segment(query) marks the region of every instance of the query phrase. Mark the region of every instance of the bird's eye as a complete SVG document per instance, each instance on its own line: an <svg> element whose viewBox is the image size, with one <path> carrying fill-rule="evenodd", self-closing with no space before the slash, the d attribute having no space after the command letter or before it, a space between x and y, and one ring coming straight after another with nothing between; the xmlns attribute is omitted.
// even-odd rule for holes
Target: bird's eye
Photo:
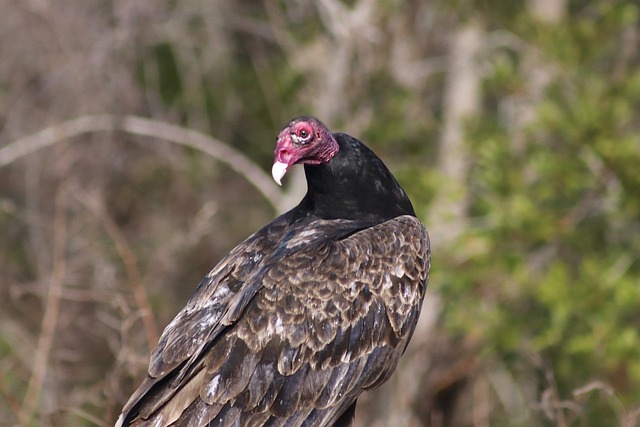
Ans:
<svg viewBox="0 0 640 427"><path fill-rule="evenodd" d="M302 128L304 129L299 129L296 133L296 142L299 144L305 144L309 143L311 138L312 134L308 129Z"/></svg>

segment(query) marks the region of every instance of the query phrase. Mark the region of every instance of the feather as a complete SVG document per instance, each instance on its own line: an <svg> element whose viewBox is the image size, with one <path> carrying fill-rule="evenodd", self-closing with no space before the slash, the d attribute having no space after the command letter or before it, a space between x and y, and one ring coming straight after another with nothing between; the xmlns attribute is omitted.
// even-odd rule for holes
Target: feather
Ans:
<svg viewBox="0 0 640 427"><path fill-rule="evenodd" d="M302 387L306 379L307 374L309 370L309 366L305 364L304 368L298 370L294 373L286 378L281 389L269 409L272 414L278 417L285 418L291 417L298 409L302 391Z"/></svg>

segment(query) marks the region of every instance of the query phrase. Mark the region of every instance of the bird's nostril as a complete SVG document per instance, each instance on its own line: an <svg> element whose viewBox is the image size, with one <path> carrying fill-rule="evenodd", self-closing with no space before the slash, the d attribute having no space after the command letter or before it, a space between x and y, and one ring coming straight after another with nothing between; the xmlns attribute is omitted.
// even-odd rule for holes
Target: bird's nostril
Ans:
<svg viewBox="0 0 640 427"><path fill-rule="evenodd" d="M276 150L276 160L284 163L288 163L288 161L291 157L292 154L290 150L286 148L282 148L278 150Z"/></svg>

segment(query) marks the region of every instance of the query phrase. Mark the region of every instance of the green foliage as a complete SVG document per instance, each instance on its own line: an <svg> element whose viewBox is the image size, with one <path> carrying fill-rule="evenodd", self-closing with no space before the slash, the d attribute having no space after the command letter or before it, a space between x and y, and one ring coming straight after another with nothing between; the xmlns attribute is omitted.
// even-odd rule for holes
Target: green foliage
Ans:
<svg viewBox="0 0 640 427"><path fill-rule="evenodd" d="M485 356L501 360L508 365L532 352L540 354L555 378L560 399L572 399L572 392L596 379L612 386L615 399L600 395L576 403L582 407L582 417L572 418L571 425L618 425L620 406L634 407L640 400L640 259L640 144L638 116L640 100L637 46L623 46L624 35L639 28L638 6L631 2L591 2L560 26L543 25L520 16L519 37L534 47L550 65L549 74L555 77L535 107L535 118L526 129L511 129L500 114L500 108L487 108L481 117L471 122L468 130L473 166L470 176L472 226L455 245L439 255L444 280L437 284L449 302L446 322L452 333L474 337L486 343ZM500 50L484 85L487 106L497 106L525 81L519 58Z"/></svg>

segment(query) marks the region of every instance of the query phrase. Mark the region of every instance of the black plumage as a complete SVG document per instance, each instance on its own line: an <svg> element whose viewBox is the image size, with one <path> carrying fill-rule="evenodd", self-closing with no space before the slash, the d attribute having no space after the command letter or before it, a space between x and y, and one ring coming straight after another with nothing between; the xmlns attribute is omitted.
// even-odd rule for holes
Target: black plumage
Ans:
<svg viewBox="0 0 640 427"><path fill-rule="evenodd" d="M385 382L394 370L415 328L426 288L430 263L429 239L424 227L416 218L410 200L381 160L359 140L342 133L333 134L321 123L312 117L300 117L287 124L278 137L273 174L278 183L290 165L303 162L309 190L298 206L285 213L238 245L203 279L186 306L166 328L151 356L148 375L124 408L117 425L152 426L347 426L352 420L358 395Z"/></svg>

